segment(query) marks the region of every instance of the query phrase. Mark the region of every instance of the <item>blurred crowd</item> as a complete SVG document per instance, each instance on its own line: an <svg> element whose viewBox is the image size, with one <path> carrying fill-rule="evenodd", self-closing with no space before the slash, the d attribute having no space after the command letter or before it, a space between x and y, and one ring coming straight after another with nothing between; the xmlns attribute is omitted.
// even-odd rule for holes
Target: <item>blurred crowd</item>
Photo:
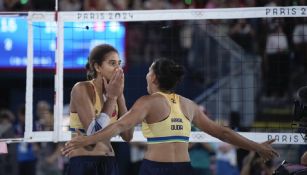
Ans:
<svg viewBox="0 0 307 175"><path fill-rule="evenodd" d="M61 156L60 149L60 143L43 142L35 143L31 143L22 142L15 144L16 143L8 144L8 154L0 155L0 175L60 175L64 169L64 165L65 158ZM0 110L0 138L23 138L25 130L25 105L20 105L15 113L7 109ZM35 131L53 131L53 115L51 111L51 108L49 103L45 101L39 101L35 107L36 111L34 117L35 118L34 127L33 125Z"/></svg>

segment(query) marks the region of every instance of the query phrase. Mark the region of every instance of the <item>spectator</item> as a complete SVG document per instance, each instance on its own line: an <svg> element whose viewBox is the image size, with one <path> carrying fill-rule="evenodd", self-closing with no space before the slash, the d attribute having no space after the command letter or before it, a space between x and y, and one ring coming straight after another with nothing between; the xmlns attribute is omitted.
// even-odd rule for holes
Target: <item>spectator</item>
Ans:
<svg viewBox="0 0 307 175"><path fill-rule="evenodd" d="M63 162L63 157L61 156L60 149L60 144L56 143L48 142L43 142L39 144L38 156L37 171L37 175L61 175L64 167Z"/></svg>
<svg viewBox="0 0 307 175"><path fill-rule="evenodd" d="M36 129L39 131L52 131L53 129L53 116L50 110L50 104L46 101L42 101L44 100L37 102L36 111L37 120L36 125Z"/></svg>
<svg viewBox="0 0 307 175"><path fill-rule="evenodd" d="M293 34L293 41L295 49L295 61L296 65L295 69L302 67L303 64L304 71L307 72L307 57L306 59L307 51L307 21L305 18L301 18L298 20L300 20L298 24L294 27Z"/></svg>
<svg viewBox="0 0 307 175"><path fill-rule="evenodd" d="M250 152L248 156L244 159L244 166L243 166L241 171L241 175L270 175L274 172L273 171L272 161L265 162L254 152Z"/></svg>
<svg viewBox="0 0 307 175"><path fill-rule="evenodd" d="M8 147L8 154L0 156L0 175L17 175L17 168L16 149L16 144L9 144ZM14 116L12 112L8 110L1 110L0 113L0 139L5 138L13 138L15 137L12 119Z"/></svg>
<svg viewBox="0 0 307 175"><path fill-rule="evenodd" d="M215 154L213 146L209 143L190 143L189 146L189 153L191 161L192 166L194 169L196 174L199 175L211 175L212 173L210 169L211 161L211 156ZM206 115L207 113L207 112L203 105L199 105L199 107ZM198 128L194 127L192 127L192 131L200 131Z"/></svg>
<svg viewBox="0 0 307 175"><path fill-rule="evenodd" d="M46 11L54 11L55 9L55 1L53 0L32 0L33 8L33 9L37 10Z"/></svg>
<svg viewBox="0 0 307 175"><path fill-rule="evenodd" d="M144 9L150 10L159 9L167 9L171 6L170 5L167 1L163 0L148 0L144 2Z"/></svg>
<svg viewBox="0 0 307 175"><path fill-rule="evenodd" d="M210 169L211 161L211 155L215 154L214 153L214 150L211 144L209 143L190 143L189 146L189 153L191 161L192 166L194 169L196 174L199 175L210 175L212 174Z"/></svg>
<svg viewBox="0 0 307 175"><path fill-rule="evenodd" d="M6 11L19 11L23 9L23 7L19 0L3 0L3 5Z"/></svg>
<svg viewBox="0 0 307 175"><path fill-rule="evenodd" d="M81 2L79 1L81 0L63 0L59 2L59 9L62 11L77 11L81 10L82 6Z"/></svg>
<svg viewBox="0 0 307 175"><path fill-rule="evenodd" d="M0 0L0 11L4 11L5 10L4 7L4 0Z"/></svg>
<svg viewBox="0 0 307 175"><path fill-rule="evenodd" d="M255 43L250 41L254 41L255 37L255 32L251 25L248 23L246 19L238 19L232 27L231 26L230 33L230 37L239 45L246 51L249 53L254 53L254 49Z"/></svg>
<svg viewBox="0 0 307 175"><path fill-rule="evenodd" d="M18 165L19 175L36 175L36 170L37 158L35 152L36 148L37 148L35 144L32 143L22 142L17 144L17 157ZM18 109L18 114L17 112L18 118L18 122L16 126L16 128L17 136L22 137L24 137L25 125L25 107L23 106Z"/></svg>
<svg viewBox="0 0 307 175"><path fill-rule="evenodd" d="M266 83L266 95L269 97L273 96L274 97L284 97L286 90L287 92L289 81L289 63L290 65L289 52L288 54L289 48L287 38L280 23L277 20L272 26L272 32L267 35L266 48L266 54L264 58L264 71L267 78Z"/></svg>
<svg viewBox="0 0 307 175"><path fill-rule="evenodd" d="M231 145L227 143L221 143L217 145L216 156L216 175L226 175L224 174L231 175L240 175L237 164L236 149Z"/></svg>
<svg viewBox="0 0 307 175"><path fill-rule="evenodd" d="M114 9L111 3L109 2L111 1L105 0L85 0L83 4L84 10L87 11L93 11L114 10Z"/></svg>
<svg viewBox="0 0 307 175"><path fill-rule="evenodd" d="M217 143L216 146L216 175L226 175L224 174L231 175L237 175L241 174L239 172L237 160L237 156L236 149L234 146L224 142L220 143ZM221 122L222 126L228 126L229 124L230 123L226 120L221 119L223 120L219 121Z"/></svg>
<svg viewBox="0 0 307 175"><path fill-rule="evenodd" d="M241 122L241 116L239 112L235 111L231 111L230 116L230 125L231 129L232 129L238 132L249 132L249 129L246 127L242 127ZM249 153L250 152L243 149L239 148L236 150L237 158L237 162L240 172L243 166L243 160Z"/></svg>
<svg viewBox="0 0 307 175"><path fill-rule="evenodd" d="M37 171L37 175L58 175L62 174L63 166L63 157L61 156L59 144L57 143L47 142L43 142L38 144L38 156ZM50 104L43 100L37 103L37 107L36 112L38 119L36 123L37 129L39 131L52 131L53 129L53 116L50 110Z"/></svg>

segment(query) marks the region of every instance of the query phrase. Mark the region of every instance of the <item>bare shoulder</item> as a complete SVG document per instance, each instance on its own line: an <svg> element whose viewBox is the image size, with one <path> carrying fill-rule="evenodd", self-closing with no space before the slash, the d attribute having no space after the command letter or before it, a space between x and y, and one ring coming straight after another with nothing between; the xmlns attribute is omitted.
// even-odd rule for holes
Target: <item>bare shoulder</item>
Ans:
<svg viewBox="0 0 307 175"><path fill-rule="evenodd" d="M184 106L190 107L195 106L195 102L187 98L180 95L179 94L180 99L180 103Z"/></svg>
<svg viewBox="0 0 307 175"><path fill-rule="evenodd" d="M138 103L143 104L148 103L153 100L152 96L150 95L146 95L142 96L136 100L138 101L134 102L137 104Z"/></svg>
<svg viewBox="0 0 307 175"><path fill-rule="evenodd" d="M154 95L144 95L137 99L133 106L134 110L136 108L140 108L144 109L148 108L149 109L157 107L157 105L156 105L158 101L157 99L160 98Z"/></svg>
<svg viewBox="0 0 307 175"><path fill-rule="evenodd" d="M185 116L189 118L192 121L196 111L195 109L196 103L193 101L185 97L181 96L179 96L180 98L180 105L181 109Z"/></svg>
<svg viewBox="0 0 307 175"><path fill-rule="evenodd" d="M91 84L89 81L80 81L82 82L77 82L73 87L71 93L71 95L75 94L74 95L82 93L87 92L90 90Z"/></svg>
<svg viewBox="0 0 307 175"><path fill-rule="evenodd" d="M94 101L93 100L94 93L95 93L93 88L91 88L91 83L88 81L80 81L82 82L77 82L73 87L71 91L70 105L71 111L77 111L75 110L79 107L77 106L83 106L87 104L89 104Z"/></svg>

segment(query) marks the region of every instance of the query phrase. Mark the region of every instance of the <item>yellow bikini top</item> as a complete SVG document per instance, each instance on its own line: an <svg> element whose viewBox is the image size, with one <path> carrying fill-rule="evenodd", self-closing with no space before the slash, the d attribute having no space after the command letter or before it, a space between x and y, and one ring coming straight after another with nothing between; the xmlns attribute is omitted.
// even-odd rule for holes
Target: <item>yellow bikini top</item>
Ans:
<svg viewBox="0 0 307 175"><path fill-rule="evenodd" d="M190 121L182 112L180 105L179 95L175 94L168 94L160 92L156 92L164 96L167 100L170 106L171 111L170 112L169 116L167 117L163 120L155 123L149 124L144 121L142 123L142 130L144 137L146 137L149 144L161 143L170 142L188 142L191 130L191 123Z"/></svg>
<svg viewBox="0 0 307 175"><path fill-rule="evenodd" d="M76 131L77 129L82 132L85 133L86 133L84 128L81 122L77 113L70 112L70 131ZM93 82L94 81L88 81L91 83L94 90L95 96L95 104L94 102L95 116L98 117L100 115L103 105L101 102L100 98L97 92L98 92ZM115 122L118 118L118 105L116 105L116 107L113 112L112 115L111 119L109 124Z"/></svg>

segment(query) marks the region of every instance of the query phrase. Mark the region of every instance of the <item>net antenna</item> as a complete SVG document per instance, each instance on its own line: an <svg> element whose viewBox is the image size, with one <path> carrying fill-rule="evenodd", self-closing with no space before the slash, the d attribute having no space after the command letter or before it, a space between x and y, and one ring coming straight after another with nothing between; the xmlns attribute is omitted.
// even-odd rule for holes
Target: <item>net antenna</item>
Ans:
<svg viewBox="0 0 307 175"><path fill-rule="evenodd" d="M58 12L58 0L55 0L55 12Z"/></svg>
<svg viewBox="0 0 307 175"><path fill-rule="evenodd" d="M273 18L296 17L307 17L306 10L307 6L293 6L289 7L266 7L214 9L192 9L170 10L151 10L129 11L93 11L71 12L28 12L28 52L27 75L26 98L26 128L24 141L29 142L39 141L42 142L57 142L70 140L71 132L63 130L63 91L64 47L65 38L64 33L65 23L74 22L92 22L99 21L122 22L157 21L184 20L198 20L221 19L233 19L256 18ZM55 22L55 13L57 13L57 19L56 23L57 33L56 58L55 91L54 122L54 131L48 132L33 132L33 125L33 77L33 22ZM273 144L306 144L299 133L269 132L259 132L255 133L249 132L240 132L238 133L254 141L261 142L275 138L280 138ZM191 142L221 142L219 140L201 132L192 132L190 139ZM135 131L133 141L146 141L140 131ZM206 98L206 93L199 97L199 102ZM112 141L123 141L118 137L114 137ZM283 143L281 138L292 138ZM211 89L212 93L221 87L216 85L216 89ZM57 10L57 0L55 8Z"/></svg>

